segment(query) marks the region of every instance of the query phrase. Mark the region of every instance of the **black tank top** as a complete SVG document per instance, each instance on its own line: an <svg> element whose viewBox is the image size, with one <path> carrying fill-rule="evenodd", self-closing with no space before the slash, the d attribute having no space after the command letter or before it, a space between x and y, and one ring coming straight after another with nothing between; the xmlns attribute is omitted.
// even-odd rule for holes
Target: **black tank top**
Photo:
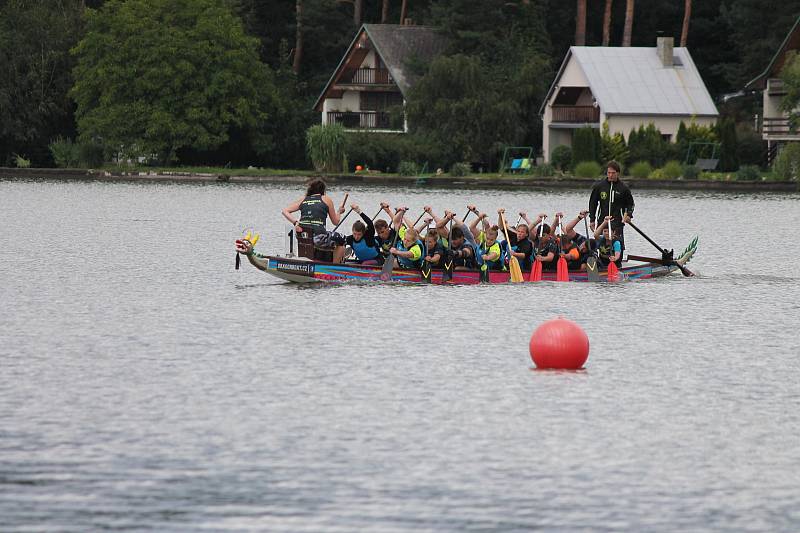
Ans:
<svg viewBox="0 0 800 533"><path fill-rule="evenodd" d="M326 230L326 221L328 214L328 207L322 199L322 195L317 194L306 197L300 204L300 225L307 228L311 229L314 234L324 233Z"/></svg>

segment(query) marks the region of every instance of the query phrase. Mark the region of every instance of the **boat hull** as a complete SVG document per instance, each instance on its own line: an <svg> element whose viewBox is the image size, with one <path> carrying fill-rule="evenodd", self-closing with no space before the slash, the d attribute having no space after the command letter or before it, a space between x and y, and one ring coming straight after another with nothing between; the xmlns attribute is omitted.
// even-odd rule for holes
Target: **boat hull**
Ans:
<svg viewBox="0 0 800 533"><path fill-rule="evenodd" d="M400 283L423 283L421 273L416 270L394 269L389 280L381 280L382 267L378 266L371 266L348 263L340 264L276 256L265 256L263 260L263 270L267 273L283 280L296 283L343 282L369 282L388 281ZM618 279L611 281L645 279L666 276L677 270L677 266L669 266L651 263L632 266L627 266L620 269ZM465 285L481 283L479 270L455 270L451 280L444 283L441 270L432 270L431 284L444 284ZM489 271L489 284L510 283L510 272L498 271ZM572 270L569 274L569 282L589 282L586 272ZM556 272L543 272L541 281L556 281ZM609 282L607 272L603 271L599 273L599 282ZM530 272L523 272L523 281L530 281Z"/></svg>

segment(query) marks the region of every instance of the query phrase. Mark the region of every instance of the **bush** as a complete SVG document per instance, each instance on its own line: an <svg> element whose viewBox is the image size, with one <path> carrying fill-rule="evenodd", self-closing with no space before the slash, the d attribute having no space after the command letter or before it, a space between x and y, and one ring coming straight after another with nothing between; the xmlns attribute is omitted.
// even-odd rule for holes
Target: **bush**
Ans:
<svg viewBox="0 0 800 533"><path fill-rule="evenodd" d="M549 163L543 163L543 164L533 167L531 171L531 174L536 177L550 177L554 176L556 171L554 166Z"/></svg>
<svg viewBox="0 0 800 533"><path fill-rule="evenodd" d="M575 176L585 178L594 178L599 177L602 171L601 165L595 161L584 161L577 164L574 172Z"/></svg>
<svg viewBox="0 0 800 533"><path fill-rule="evenodd" d="M558 145L551 153L551 162L557 170L565 171L570 168L572 159L572 150L570 146L564 145Z"/></svg>
<svg viewBox="0 0 800 533"><path fill-rule="evenodd" d="M336 124L323 124L311 126L306 132L307 152L315 169L319 172L342 172L347 166L347 158L345 150L345 135L343 126Z"/></svg>
<svg viewBox="0 0 800 533"><path fill-rule="evenodd" d="M736 181L757 181L761 179L761 173L759 167L754 165L742 165L736 173Z"/></svg>
<svg viewBox="0 0 800 533"><path fill-rule="evenodd" d="M102 166L105 161L105 151L102 144L90 141L78 144L79 159L82 164L90 168L96 168Z"/></svg>
<svg viewBox="0 0 800 533"><path fill-rule="evenodd" d="M754 131L753 126L749 123L739 123L736 128L736 133L738 140L738 149L739 163L742 165L762 165L764 161L764 157L766 150L766 143L758 132Z"/></svg>
<svg viewBox="0 0 800 533"><path fill-rule="evenodd" d="M597 161L596 135L594 129L589 127L584 127L575 130L573 138L572 151L572 159L571 164L574 169L580 163L588 161Z"/></svg>
<svg viewBox="0 0 800 533"><path fill-rule="evenodd" d="M78 145L74 143L71 139L59 136L48 145L50 152L57 167L64 168L77 167L80 158Z"/></svg>
<svg viewBox="0 0 800 533"><path fill-rule="evenodd" d="M682 170L682 174L685 179L698 179L701 173L701 171L699 167L695 165L684 165Z"/></svg>
<svg viewBox="0 0 800 533"><path fill-rule="evenodd" d="M31 164L30 160L21 155L14 153L13 156L15 164L18 168L29 168Z"/></svg>
<svg viewBox="0 0 800 533"><path fill-rule="evenodd" d="M666 179L666 176L663 169L662 168L658 168L658 169L651 170L653 171L649 174L648 178L651 179Z"/></svg>
<svg viewBox="0 0 800 533"><path fill-rule="evenodd" d="M652 167L649 162L645 161L639 161L630 166L630 175L636 178L645 179L643 178L648 178L653 171Z"/></svg>
<svg viewBox="0 0 800 533"><path fill-rule="evenodd" d="M419 167L416 162L410 161L401 161L398 165L397 169L397 173L403 176L414 176L419 174Z"/></svg>
<svg viewBox="0 0 800 533"><path fill-rule="evenodd" d="M737 170L739 166L738 151L738 142L734 120L731 118L725 118L719 122L718 127L721 145L720 150L719 169L724 172L728 172Z"/></svg>
<svg viewBox="0 0 800 533"><path fill-rule="evenodd" d="M641 124L638 129L632 130L629 136L628 146L629 152L629 159L633 161L645 161L654 166L662 166L669 157L675 157L675 150L670 143L663 139L660 132L653 123L649 123L646 127Z"/></svg>
<svg viewBox="0 0 800 533"><path fill-rule="evenodd" d="M628 161L629 152L623 135L619 131L611 136L608 123L606 120L602 126L602 132L600 144L600 157L601 163L605 164L609 161L613 160L617 161L620 165L624 165Z"/></svg>
<svg viewBox="0 0 800 533"><path fill-rule="evenodd" d="M790 142L781 148L773 166L776 180L797 180L800 173L800 143L796 142Z"/></svg>
<svg viewBox="0 0 800 533"><path fill-rule="evenodd" d="M346 152L348 159L385 172L398 171L402 161L418 162L419 172L427 161L429 169L444 165L445 160L441 152L440 145L423 136L416 134L393 134L361 132L346 134Z"/></svg>
<svg viewBox="0 0 800 533"><path fill-rule="evenodd" d="M451 176L460 177L465 176L471 173L471 165L466 162L461 162L457 163L453 163L450 168L449 173Z"/></svg>
<svg viewBox="0 0 800 533"><path fill-rule="evenodd" d="M662 169L663 174L666 178L671 179L677 179L683 175L683 169L681 163L675 160L671 160L666 163Z"/></svg>

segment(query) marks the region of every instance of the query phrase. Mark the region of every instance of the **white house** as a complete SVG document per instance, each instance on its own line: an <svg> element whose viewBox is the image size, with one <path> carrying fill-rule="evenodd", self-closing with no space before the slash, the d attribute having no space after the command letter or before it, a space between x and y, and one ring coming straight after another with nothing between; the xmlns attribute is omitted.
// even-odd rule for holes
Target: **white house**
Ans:
<svg viewBox="0 0 800 533"><path fill-rule="evenodd" d="M445 50L445 39L432 28L420 26L379 24L364 24L357 33L339 64L315 103L314 108L321 113L322 124L341 123L347 130L364 130L388 132L406 132L407 128L404 113L390 114L391 109L403 109L409 91L418 78L407 65L411 61L430 61Z"/></svg>
<svg viewBox="0 0 800 533"><path fill-rule="evenodd" d="M718 111L708 92L687 48L674 47L672 38L658 38L657 47L597 47L575 46L570 48L540 109L543 122L543 154L548 162L553 149L560 145L572 145L573 134L576 129L587 126L598 128L607 120L611 135L619 131L627 139L631 130L652 122L666 138L674 140L681 120L688 124L692 120L701 125L712 125L717 121Z"/></svg>
<svg viewBox="0 0 800 533"><path fill-rule="evenodd" d="M768 163L772 162L780 145L788 141L800 141L800 133L791 130L789 122L789 113L780 109L781 100L787 93L783 83L779 76L789 53L800 51L800 16L795 23L765 70L744 87L748 90L762 90L763 108L761 119L756 121L763 138L768 144Z"/></svg>

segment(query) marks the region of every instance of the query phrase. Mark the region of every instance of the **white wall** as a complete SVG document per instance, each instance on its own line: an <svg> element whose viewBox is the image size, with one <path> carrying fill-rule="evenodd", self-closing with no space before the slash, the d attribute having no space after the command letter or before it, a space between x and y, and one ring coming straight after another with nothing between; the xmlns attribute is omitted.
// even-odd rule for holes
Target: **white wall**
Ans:
<svg viewBox="0 0 800 533"><path fill-rule="evenodd" d="M327 98L323 101L322 118L322 124L327 123L327 111L360 111L360 101L359 92L355 91L345 91L341 98Z"/></svg>

